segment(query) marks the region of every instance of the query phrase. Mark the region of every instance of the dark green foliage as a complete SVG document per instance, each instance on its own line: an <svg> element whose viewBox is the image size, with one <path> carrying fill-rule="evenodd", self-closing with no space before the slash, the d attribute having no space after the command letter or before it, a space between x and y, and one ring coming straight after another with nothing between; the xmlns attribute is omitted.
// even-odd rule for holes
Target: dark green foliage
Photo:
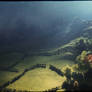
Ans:
<svg viewBox="0 0 92 92"><path fill-rule="evenodd" d="M67 92L68 90L71 91L87 91L92 90L92 84L91 86L92 82L92 68L89 68L88 71L83 74L82 73L74 72L72 73L71 77L73 80L70 79L70 81L68 77L68 80L63 83L62 88L66 89ZM78 87L75 87L74 85L74 81L78 81L78 85L79 83ZM67 77L67 76L66 75L66 77Z"/></svg>
<svg viewBox="0 0 92 92"><path fill-rule="evenodd" d="M85 79L84 78L82 74L80 73L73 72L72 74L72 78L75 80L81 81Z"/></svg>
<svg viewBox="0 0 92 92"><path fill-rule="evenodd" d="M89 79L92 78L92 68L88 69L89 70L85 73L84 73L86 81L87 80Z"/></svg>
<svg viewBox="0 0 92 92"><path fill-rule="evenodd" d="M50 65L49 69L51 69L51 70L56 72L58 75L63 76L63 72L59 69L52 65Z"/></svg>
<svg viewBox="0 0 92 92"><path fill-rule="evenodd" d="M68 80L71 80L71 71L68 67L65 72L65 75Z"/></svg>
<svg viewBox="0 0 92 92"><path fill-rule="evenodd" d="M82 51L87 49L87 45L85 44L83 39L80 39L78 43L76 43L76 48L75 46L76 52L76 53L80 54Z"/></svg>
<svg viewBox="0 0 92 92"><path fill-rule="evenodd" d="M70 84L66 81L65 81L62 86L63 89L67 89L68 90L72 88L72 85Z"/></svg>
<svg viewBox="0 0 92 92"><path fill-rule="evenodd" d="M65 81L62 86L63 89L67 89L64 91L78 91L79 89L79 87L74 87L73 82L74 84L74 80L71 80L69 84L68 81Z"/></svg>

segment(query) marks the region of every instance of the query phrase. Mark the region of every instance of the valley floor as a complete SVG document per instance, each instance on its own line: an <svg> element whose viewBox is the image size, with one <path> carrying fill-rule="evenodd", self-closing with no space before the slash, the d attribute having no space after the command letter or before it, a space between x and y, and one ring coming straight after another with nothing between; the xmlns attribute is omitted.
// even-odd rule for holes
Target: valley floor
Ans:
<svg viewBox="0 0 92 92"><path fill-rule="evenodd" d="M57 86L61 86L62 84L66 79L65 77L60 76L56 73L55 72L50 70L49 67L49 65L52 65L56 67L61 70L62 70L62 68L66 65L70 65L70 66L74 64L73 61L68 60L64 60L60 59L60 56L59 56L53 55L55 56L31 56L24 58L24 60L17 59L17 60L12 63L16 63L18 60L18 63L10 69L12 70L13 69L18 70L18 72L13 72L6 70L8 71L4 70L0 70L0 86L7 82L7 81L11 81L12 79L20 74L26 69L33 66L33 65L40 64L46 64L47 67L45 69L39 68L26 72L27 73L23 76L18 80L17 80L13 83L7 86L7 88L15 89L20 90L26 90L39 91L37 90L41 91L57 87ZM9 64L5 65L8 67L10 64L10 62L12 66L12 64L10 61ZM3 63L2 65L3 67L5 63Z"/></svg>

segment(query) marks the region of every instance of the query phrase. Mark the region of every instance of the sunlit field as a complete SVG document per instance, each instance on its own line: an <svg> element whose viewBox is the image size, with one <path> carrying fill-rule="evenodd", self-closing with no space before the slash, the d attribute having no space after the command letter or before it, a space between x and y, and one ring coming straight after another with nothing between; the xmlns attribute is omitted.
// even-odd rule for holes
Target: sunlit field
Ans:
<svg viewBox="0 0 92 92"><path fill-rule="evenodd" d="M11 72L7 70L7 71L4 70L0 71L0 85L2 85L8 81L10 81L21 73L26 69L32 67L33 65L40 64L46 64L46 68L45 69L39 68L32 70L29 71L23 76L19 79L17 80L13 83L7 86L7 88L9 88L19 90L27 90L40 91L50 89L56 87L63 85L61 84L67 79L64 77L60 76L55 72L50 70L49 67L51 65L53 65L61 70L62 70L63 67L67 65L67 64L71 66L72 64L73 66L73 61L65 60L60 59L60 56L29 56L27 57L23 60L19 59L18 57L17 61L18 59L18 63L14 66L11 69L11 70L14 69L18 70L18 72ZM7 63L6 67L10 66Z"/></svg>
<svg viewBox="0 0 92 92"><path fill-rule="evenodd" d="M46 69L37 69L30 71L25 74L22 78L18 80L14 83L8 86L8 88L13 88L11 89L15 88L17 90L23 90L38 91L42 91L53 88L58 86L62 86L61 85L65 80L67 78L63 77L62 77L58 75L54 72L50 71L52 70Z"/></svg>

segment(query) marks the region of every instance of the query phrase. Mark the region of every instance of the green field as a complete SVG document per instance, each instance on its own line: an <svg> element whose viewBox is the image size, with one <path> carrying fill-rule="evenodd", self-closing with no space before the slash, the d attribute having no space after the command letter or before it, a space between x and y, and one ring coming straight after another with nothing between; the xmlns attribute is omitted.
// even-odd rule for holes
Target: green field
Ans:
<svg viewBox="0 0 92 92"><path fill-rule="evenodd" d="M54 72L49 69L49 65L53 65L59 69L62 70L63 67L67 65L71 65L70 66L74 64L73 61L68 60L60 59L60 56L55 56L57 55L51 56L29 56L27 57L23 60L22 60L19 58L23 55L19 54L21 55L16 56L16 58L14 57L15 60L13 61L12 62L13 58L10 62L9 59L11 58L7 58L7 61L2 60L5 62L3 63L1 63L0 66L4 66L4 64L6 68L7 67L18 61L19 63L11 68L11 69L15 69L19 71L17 72L13 72L6 70L8 71L0 70L0 86L7 82L8 81L12 80L13 78L17 76L25 70L23 69L26 69L33 66L33 65L40 64L46 64L47 68L46 66L46 69L39 68L29 71L22 77L18 80L6 87L9 88L20 90L31 90L36 91L41 90L39 91L50 89L58 86L62 86L61 85L65 80L67 78L59 76L58 74Z"/></svg>
<svg viewBox="0 0 92 92"><path fill-rule="evenodd" d="M25 90L36 91L34 90L39 91L44 91L44 90L53 88L57 86L60 86L62 82L63 83L65 79L65 77L62 77L58 75L54 72L50 71L52 70L46 69L36 69L31 71L30 71L25 74L27 75L25 75L14 83L8 86L8 88L12 88L13 89L14 88L18 90Z"/></svg>

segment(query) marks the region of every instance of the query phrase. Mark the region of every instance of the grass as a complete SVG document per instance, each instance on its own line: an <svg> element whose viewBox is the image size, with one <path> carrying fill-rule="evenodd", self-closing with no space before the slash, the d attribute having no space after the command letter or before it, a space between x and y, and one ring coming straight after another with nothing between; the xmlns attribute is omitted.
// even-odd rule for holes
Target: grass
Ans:
<svg viewBox="0 0 92 92"><path fill-rule="evenodd" d="M62 84L65 79L65 78L58 75L54 72L48 69L50 67L48 67L50 64L53 65L62 70L63 67L67 65L71 65L70 66L74 64L73 61L68 60L64 60L60 59L60 56L31 56L27 57L23 60L20 60L21 55L22 56L21 54L19 55L17 56L19 57L15 56L17 57L12 56L14 57L10 62L8 57L7 59L2 65L2 61L0 65L3 66L5 65L6 67L14 63L17 60L19 60L20 63L14 67L13 68L17 69L19 72L18 73L6 71L0 71L0 85L4 84L6 82L11 80L22 72L23 72L23 70L32 66L36 64L46 64L47 66L47 68L45 69L36 69L28 72L22 77L18 80L12 84L7 87L10 88L15 89L30 90L43 90L50 89L54 87L59 86ZM14 60L15 60L15 61L11 61ZM4 56L3 57L4 59Z"/></svg>
<svg viewBox="0 0 92 92"><path fill-rule="evenodd" d="M16 62L17 61L21 62L20 61L21 56L22 58L22 54L18 53L10 53L2 55L0 57L0 68L3 69L1 68L6 68L10 66ZM5 82L9 81L19 74L21 73L21 71L17 73L8 71L6 70L7 71L3 70L0 70L0 86L4 84Z"/></svg>
<svg viewBox="0 0 92 92"><path fill-rule="evenodd" d="M64 77L62 77L58 75L54 72L48 69L39 69L41 68L37 69L27 72L27 74L23 76L20 80L18 80L14 83L8 86L8 88L14 88L18 90L23 90L38 91L42 91L48 89L55 88L53 87L59 86L63 83L66 78Z"/></svg>
<svg viewBox="0 0 92 92"><path fill-rule="evenodd" d="M32 66L36 64L43 64L50 65L50 64L54 65L59 68L61 68L67 64L71 66L73 63L74 65L74 62L69 60L64 60L60 59L60 56L35 56L33 57L28 57L23 61L18 64L15 68L19 70L23 70L24 69Z"/></svg>
<svg viewBox="0 0 92 92"><path fill-rule="evenodd" d="M11 80L15 77L19 75L21 72L16 73L14 72L4 71L0 71L0 86L7 82Z"/></svg>
<svg viewBox="0 0 92 92"><path fill-rule="evenodd" d="M15 62L19 60L20 60L20 59L23 55L20 53L7 53L9 54L0 55L0 67L7 67L11 65Z"/></svg>

